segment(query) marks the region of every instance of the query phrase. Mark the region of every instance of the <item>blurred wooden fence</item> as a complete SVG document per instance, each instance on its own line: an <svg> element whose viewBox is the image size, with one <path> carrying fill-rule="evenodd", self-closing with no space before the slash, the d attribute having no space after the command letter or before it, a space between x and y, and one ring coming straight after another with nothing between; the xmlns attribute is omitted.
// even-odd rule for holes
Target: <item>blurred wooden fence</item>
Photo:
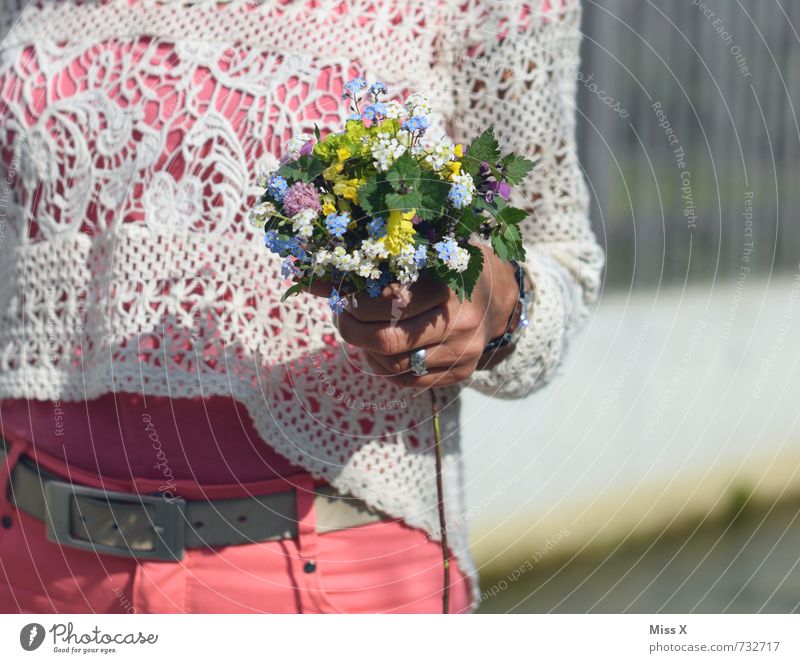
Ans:
<svg viewBox="0 0 800 663"><path fill-rule="evenodd" d="M745 278L753 273L796 269L800 260L800 150L800 2L792 0L585 0L583 31L585 35L579 76L579 145L593 200L593 224L608 253L607 283L620 287L676 282L699 278Z"/></svg>

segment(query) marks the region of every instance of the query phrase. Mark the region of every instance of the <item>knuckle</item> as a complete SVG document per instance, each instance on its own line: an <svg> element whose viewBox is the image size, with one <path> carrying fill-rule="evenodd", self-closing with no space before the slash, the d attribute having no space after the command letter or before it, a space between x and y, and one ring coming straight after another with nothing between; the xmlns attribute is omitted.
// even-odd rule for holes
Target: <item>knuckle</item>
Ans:
<svg viewBox="0 0 800 663"><path fill-rule="evenodd" d="M384 355L395 355L399 354L403 351L405 343L401 333L394 327L390 326L378 329L374 336L375 346L377 351Z"/></svg>
<svg viewBox="0 0 800 663"><path fill-rule="evenodd" d="M468 343L463 356L466 361L473 365L477 365L478 361L484 352L485 347L479 338L472 338Z"/></svg>
<svg viewBox="0 0 800 663"><path fill-rule="evenodd" d="M458 312L456 320L458 328L464 330L472 330L476 329L480 326L483 316L476 306L463 306Z"/></svg>
<svg viewBox="0 0 800 663"><path fill-rule="evenodd" d="M387 368L393 372L398 374L403 373L407 369L406 362L405 358L400 355L392 355L386 360Z"/></svg>

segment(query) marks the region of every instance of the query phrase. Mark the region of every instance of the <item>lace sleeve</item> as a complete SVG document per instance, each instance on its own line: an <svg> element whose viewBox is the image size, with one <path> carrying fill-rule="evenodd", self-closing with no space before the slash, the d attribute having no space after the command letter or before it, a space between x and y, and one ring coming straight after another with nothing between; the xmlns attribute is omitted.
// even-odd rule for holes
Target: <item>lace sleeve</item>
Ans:
<svg viewBox="0 0 800 663"><path fill-rule="evenodd" d="M470 141L482 128L493 126L502 147L540 161L532 174L513 194L512 203L533 213L522 225L528 261L523 265L534 290L529 313L530 324L511 355L491 369L476 371L467 385L492 396L519 399L547 383L562 360L568 341L588 315L588 309L598 296L604 255L589 226L587 189L576 154L575 135L576 78L580 37L580 3L576 0L552 0L552 7L546 2L509 3L486 0L457 0L443 27L443 56L453 87L454 108L448 127L455 141Z"/></svg>

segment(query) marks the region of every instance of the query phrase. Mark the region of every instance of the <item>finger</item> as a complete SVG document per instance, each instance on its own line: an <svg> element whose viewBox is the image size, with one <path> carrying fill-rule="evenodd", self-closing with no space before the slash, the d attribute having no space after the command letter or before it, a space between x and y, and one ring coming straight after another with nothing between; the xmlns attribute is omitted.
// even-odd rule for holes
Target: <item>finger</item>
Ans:
<svg viewBox="0 0 800 663"><path fill-rule="evenodd" d="M477 366L485 351L485 346L479 337L460 335L458 338L452 338L447 342L422 347L425 351L425 364L428 369L451 368L461 365ZM375 361L385 369L387 373L395 375L411 371L411 355L414 350L421 349L417 347L406 352L390 355L374 354ZM365 350L366 355L371 353Z"/></svg>
<svg viewBox="0 0 800 663"><path fill-rule="evenodd" d="M376 361L374 356L367 355L367 360L375 375L380 376L396 386L415 389L424 389L434 387L445 387L463 381L469 377L469 372L458 369L434 368L422 376L416 376L410 373L394 374L386 374L385 369Z"/></svg>
<svg viewBox="0 0 800 663"><path fill-rule="evenodd" d="M402 286L396 282L385 287L379 297L372 298L366 293L359 293L356 297L357 306L353 307L351 311L352 315L363 322L390 321L398 321L412 318L426 311L441 305L450 300L451 292L446 284L428 279L423 279L409 286Z"/></svg>
<svg viewBox="0 0 800 663"><path fill-rule="evenodd" d="M373 358L375 362L382 370L381 376L386 377L411 371L411 353L419 347L405 352L393 355L382 355L365 350L366 355ZM450 368L460 361L459 352L448 345L433 345L423 348L425 352L425 364L428 371L437 368Z"/></svg>
<svg viewBox="0 0 800 663"><path fill-rule="evenodd" d="M449 326L449 313L446 307L440 306L424 312L414 318L398 322L364 322L359 320L349 311L344 312L338 316L337 327L340 334L347 342L377 354L394 355L410 351L415 348L438 344L446 340Z"/></svg>

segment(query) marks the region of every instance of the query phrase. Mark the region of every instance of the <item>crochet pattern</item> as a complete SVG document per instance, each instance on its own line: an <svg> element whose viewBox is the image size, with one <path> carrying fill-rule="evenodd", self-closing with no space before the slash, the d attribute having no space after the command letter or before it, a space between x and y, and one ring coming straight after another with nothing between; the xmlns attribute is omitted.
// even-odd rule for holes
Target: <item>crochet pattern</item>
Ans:
<svg viewBox="0 0 800 663"><path fill-rule="evenodd" d="M245 218L257 195L256 172L277 162L290 136L341 127L346 109L338 97L343 83L358 73L390 83L392 96L419 89L434 98L454 98L452 115L433 117L432 134L447 132L457 142L475 137L471 127L494 126L501 144L541 162L511 203L534 210L523 226L529 260L524 265L535 287L529 326L512 355L493 369L476 372L469 386L500 397L518 398L544 385L558 366L567 343L597 297L603 256L588 226L588 196L574 146L575 87L580 13L577 0L543 11L539 1L517 5L489 1L330 0L198 3L121 0L73 2L0 1L0 142L2 175L9 183L0 251L0 398L80 400L119 390L166 396L228 395L245 404L264 440L297 465L438 538L429 399L373 376L359 350L339 340L326 300L305 295L278 301L286 286L277 257L269 253ZM458 386L439 389L447 500L453 551L466 575L475 572L468 552L458 431Z"/></svg>

